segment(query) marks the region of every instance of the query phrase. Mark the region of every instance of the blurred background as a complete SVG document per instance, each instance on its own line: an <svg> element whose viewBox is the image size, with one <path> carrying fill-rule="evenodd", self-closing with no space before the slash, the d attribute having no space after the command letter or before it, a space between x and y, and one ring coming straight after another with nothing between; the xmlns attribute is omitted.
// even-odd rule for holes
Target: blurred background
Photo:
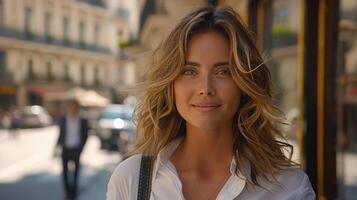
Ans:
<svg viewBox="0 0 357 200"><path fill-rule="evenodd" d="M290 124L280 127L295 149L293 158L302 165L309 177L319 199L357 199L357 99L357 0L318 1L298 0L92 0L0 0L0 199L64 199L61 181L61 162L53 154L58 135L57 120L66 112L66 100L77 99L81 105L81 115L89 119L90 135L82 156L82 166L78 199L105 199L106 185L113 169L131 148L135 138L135 127L131 117L136 101L135 83L141 82L153 50L181 17L196 8L204 5L231 6L240 14L255 38L258 47L271 68L274 85L276 91L275 102L285 114Z"/></svg>

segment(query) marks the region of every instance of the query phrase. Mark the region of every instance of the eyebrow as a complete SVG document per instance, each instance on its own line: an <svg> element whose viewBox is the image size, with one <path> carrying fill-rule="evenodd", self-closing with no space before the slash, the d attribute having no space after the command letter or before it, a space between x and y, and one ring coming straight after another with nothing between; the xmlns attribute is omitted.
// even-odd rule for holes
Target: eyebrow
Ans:
<svg viewBox="0 0 357 200"><path fill-rule="evenodd" d="M229 65L229 62L219 62L217 63L216 63L212 66L215 67L224 66ZM185 65L198 66L200 66L200 64L195 62L189 61L185 61Z"/></svg>

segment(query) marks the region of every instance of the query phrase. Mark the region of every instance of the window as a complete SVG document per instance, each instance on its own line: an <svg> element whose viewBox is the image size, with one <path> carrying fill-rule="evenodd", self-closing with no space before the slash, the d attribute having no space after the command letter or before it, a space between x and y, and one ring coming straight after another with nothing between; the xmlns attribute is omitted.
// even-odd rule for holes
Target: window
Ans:
<svg viewBox="0 0 357 200"><path fill-rule="evenodd" d="M67 81L71 81L70 78L69 70L69 66L67 62L64 66L64 80Z"/></svg>
<svg viewBox="0 0 357 200"><path fill-rule="evenodd" d="M46 65L47 71L47 79L48 81L52 81L54 79L52 71L52 64L49 60Z"/></svg>
<svg viewBox="0 0 357 200"><path fill-rule="evenodd" d="M47 41L51 41L52 40L51 31L51 27L52 15L48 12L46 12L44 16L44 34L46 38Z"/></svg>
<svg viewBox="0 0 357 200"><path fill-rule="evenodd" d="M289 12L289 10L284 6L279 7L275 8L274 19L274 23L277 24L284 24L282 25L288 24Z"/></svg>
<svg viewBox="0 0 357 200"><path fill-rule="evenodd" d="M82 64L80 70L81 80L81 84L83 84L84 86L85 82L85 66L86 65Z"/></svg>
<svg viewBox="0 0 357 200"><path fill-rule="evenodd" d="M294 144L294 153L293 157L294 161L300 162L299 147L298 141L297 120L299 111L297 99L298 79L297 75L298 69L298 57L297 53L298 45L296 41L297 36L296 32L299 28L298 23L292 23L292 19L300 19L300 12L294 12L287 8L294 8L299 9L300 4L296 1L274 0L269 7L269 13L264 22L267 24L266 31L270 31L265 36L264 41L266 48L266 56L272 58L269 62L272 79L276 93L274 97L274 103L286 114L286 118L289 122L289 125L283 125L279 127L289 140L289 143Z"/></svg>
<svg viewBox="0 0 357 200"><path fill-rule="evenodd" d="M32 80L36 78L35 75L33 65L33 61L34 60L30 59L28 61L28 76L29 80Z"/></svg>
<svg viewBox="0 0 357 200"><path fill-rule="evenodd" d="M0 0L0 26L3 26L4 24L4 11L3 0Z"/></svg>
<svg viewBox="0 0 357 200"><path fill-rule="evenodd" d="M97 45L99 44L100 32L100 25L98 24L96 24L94 30L94 44Z"/></svg>
<svg viewBox="0 0 357 200"><path fill-rule="evenodd" d="M99 85L100 84L99 75L99 66L96 66L94 70L94 74L95 78L94 76L94 81L95 85Z"/></svg>
<svg viewBox="0 0 357 200"><path fill-rule="evenodd" d="M0 71L1 73L5 72L5 68L6 70L5 65L5 52L4 51L0 51Z"/></svg>
<svg viewBox="0 0 357 200"><path fill-rule="evenodd" d="M338 160L337 169L340 182L338 184L340 194L339 195L340 199L355 199L356 195L357 173L354 162L357 157L357 107L357 61L356 57L357 53L357 1L341 0L339 3L339 17L338 38L337 61L337 65L335 71L336 77L335 81L337 109L337 127L338 141L336 147L338 151L336 160Z"/></svg>
<svg viewBox="0 0 357 200"><path fill-rule="evenodd" d="M70 41L69 43L69 21L68 17L63 17L62 21L63 31L63 39L65 44L69 45Z"/></svg>
<svg viewBox="0 0 357 200"><path fill-rule="evenodd" d="M79 24L79 40L81 47L85 46L85 38L84 40L85 34L85 24L82 20Z"/></svg>
<svg viewBox="0 0 357 200"><path fill-rule="evenodd" d="M31 38L32 36L31 28L32 16L32 9L28 7L25 8L24 24L24 29L27 37Z"/></svg>

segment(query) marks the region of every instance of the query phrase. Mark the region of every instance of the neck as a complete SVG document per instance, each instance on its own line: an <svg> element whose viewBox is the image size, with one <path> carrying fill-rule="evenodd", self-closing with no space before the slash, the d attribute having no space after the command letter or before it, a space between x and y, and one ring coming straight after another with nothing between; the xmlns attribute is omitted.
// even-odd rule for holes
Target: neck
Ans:
<svg viewBox="0 0 357 200"><path fill-rule="evenodd" d="M68 116L71 118L76 118L78 116L77 113L68 113Z"/></svg>
<svg viewBox="0 0 357 200"><path fill-rule="evenodd" d="M171 159L176 166L177 170L186 170L203 171L201 170L209 171L214 170L218 168L225 168L229 167L233 156L233 132L231 128L203 129L198 129L194 127L188 125L186 129L186 136L179 146L173 154Z"/></svg>

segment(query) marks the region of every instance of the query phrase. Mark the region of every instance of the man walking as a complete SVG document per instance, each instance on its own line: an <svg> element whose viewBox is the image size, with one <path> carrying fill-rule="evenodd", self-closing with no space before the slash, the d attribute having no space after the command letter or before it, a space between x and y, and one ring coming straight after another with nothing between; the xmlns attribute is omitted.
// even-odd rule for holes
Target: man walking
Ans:
<svg viewBox="0 0 357 200"><path fill-rule="evenodd" d="M60 131L57 146L62 148L62 152L63 176L63 181L67 199L75 199L77 195L78 182L78 178L80 169L80 155L83 149L87 139L88 135L88 124L87 120L79 117L79 112L80 104L75 100L71 100L68 104L67 113L64 117L59 120L59 125ZM69 167L74 165L74 169L70 170ZM74 173L69 173L69 171L74 171ZM74 163L71 166L70 163Z"/></svg>

